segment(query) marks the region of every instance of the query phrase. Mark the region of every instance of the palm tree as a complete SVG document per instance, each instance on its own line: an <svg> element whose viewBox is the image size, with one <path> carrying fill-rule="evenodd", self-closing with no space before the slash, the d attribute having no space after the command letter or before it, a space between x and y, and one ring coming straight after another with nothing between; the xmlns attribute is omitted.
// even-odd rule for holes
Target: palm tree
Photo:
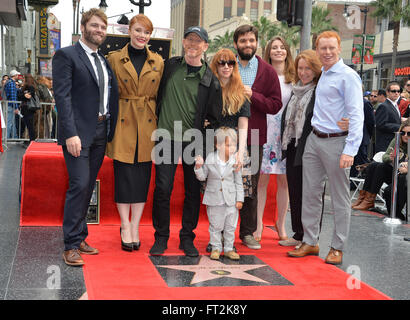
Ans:
<svg viewBox="0 0 410 320"><path fill-rule="evenodd" d="M268 20L265 16L261 16L259 20L260 21L255 21L254 20L253 25L258 28L258 41L262 49L262 56L264 55L264 51L267 43L276 33L277 35L277 27L272 21Z"/></svg>
<svg viewBox="0 0 410 320"><path fill-rule="evenodd" d="M233 41L233 37L234 31L228 32L230 31L226 31L224 35L221 36L219 35L212 39L209 46L208 52L212 53L217 51L222 48L230 48L228 49L234 50Z"/></svg>
<svg viewBox="0 0 410 320"><path fill-rule="evenodd" d="M410 6L403 6L402 0L376 0L370 3L370 5L375 7L375 11L370 16L388 19L393 23L393 41L392 54L391 73L390 78L394 80L394 69L395 69L398 44L400 29L400 23L402 19L404 24L410 24Z"/></svg>
<svg viewBox="0 0 410 320"><path fill-rule="evenodd" d="M312 34L312 49L315 50L316 48L316 40L319 34L325 31L330 30L338 31L338 30L332 23L332 19L327 17L330 13L330 10L326 8L318 6L313 6L312 9L311 36Z"/></svg>
<svg viewBox="0 0 410 320"><path fill-rule="evenodd" d="M285 21L280 21L282 22L275 23L276 28L276 32L275 35L281 36L288 44L291 47L295 47L299 44L300 40L300 26L295 26L289 27Z"/></svg>

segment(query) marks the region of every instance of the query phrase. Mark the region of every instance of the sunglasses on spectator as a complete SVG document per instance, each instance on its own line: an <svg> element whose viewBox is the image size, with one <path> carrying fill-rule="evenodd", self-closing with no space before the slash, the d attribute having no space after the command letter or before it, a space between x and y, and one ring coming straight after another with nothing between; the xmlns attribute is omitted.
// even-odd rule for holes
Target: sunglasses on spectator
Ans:
<svg viewBox="0 0 410 320"><path fill-rule="evenodd" d="M369 97L377 97L377 95L372 95Z"/></svg>
<svg viewBox="0 0 410 320"><path fill-rule="evenodd" d="M389 92L394 93L400 93L400 90L389 90Z"/></svg>
<svg viewBox="0 0 410 320"><path fill-rule="evenodd" d="M400 131L401 135L405 136L410 137L410 132L401 131L401 133Z"/></svg>
<svg viewBox="0 0 410 320"><path fill-rule="evenodd" d="M219 62L218 60L218 65L221 66L225 66L226 64L231 67L233 67L236 63L236 61L234 60L230 60L226 61L224 60L220 60Z"/></svg>

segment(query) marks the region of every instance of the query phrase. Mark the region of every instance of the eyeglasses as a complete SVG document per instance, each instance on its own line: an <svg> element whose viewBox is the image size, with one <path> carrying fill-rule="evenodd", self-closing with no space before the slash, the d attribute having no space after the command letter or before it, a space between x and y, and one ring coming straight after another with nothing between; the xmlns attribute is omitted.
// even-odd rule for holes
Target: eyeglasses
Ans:
<svg viewBox="0 0 410 320"><path fill-rule="evenodd" d="M401 131L401 133L400 131L401 135L405 136L410 137L410 132Z"/></svg>
<svg viewBox="0 0 410 320"><path fill-rule="evenodd" d="M373 95L369 96L372 97L377 98L377 95Z"/></svg>
<svg viewBox="0 0 410 320"><path fill-rule="evenodd" d="M237 61L233 60L224 61L226 60L221 60L217 62L219 66L225 66L226 64L230 67L232 67L237 63L235 62Z"/></svg>
<svg viewBox="0 0 410 320"><path fill-rule="evenodd" d="M389 92L394 93L400 93L400 90L389 90Z"/></svg>

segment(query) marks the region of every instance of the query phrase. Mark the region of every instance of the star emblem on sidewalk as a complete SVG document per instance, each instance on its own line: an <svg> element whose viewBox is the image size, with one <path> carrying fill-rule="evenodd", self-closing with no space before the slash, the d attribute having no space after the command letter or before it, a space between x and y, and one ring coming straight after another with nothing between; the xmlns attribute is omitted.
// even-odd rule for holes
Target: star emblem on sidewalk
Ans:
<svg viewBox="0 0 410 320"><path fill-rule="evenodd" d="M236 264L236 265L225 264L217 260L212 260L206 256L202 256L198 264L196 265L175 265L161 266L161 267L170 269L187 271L195 273L190 283L190 285L209 280L216 279L223 277L227 277L258 282L269 283L261 279L246 272L246 271L255 269L266 266L266 264L261 264L257 265L253 264L249 265Z"/></svg>
<svg viewBox="0 0 410 320"><path fill-rule="evenodd" d="M161 276L170 287L195 286L246 286L287 285L292 284L275 272L271 267L255 257L250 256L241 256L241 261L233 261L222 256L220 260L213 260L206 256L201 256L197 258L191 258L183 256L172 256L150 257Z"/></svg>

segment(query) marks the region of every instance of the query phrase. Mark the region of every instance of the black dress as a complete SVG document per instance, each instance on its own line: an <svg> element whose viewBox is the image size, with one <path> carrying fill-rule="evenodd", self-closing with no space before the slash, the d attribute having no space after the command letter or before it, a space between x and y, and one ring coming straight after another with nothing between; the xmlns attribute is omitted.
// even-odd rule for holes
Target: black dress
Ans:
<svg viewBox="0 0 410 320"><path fill-rule="evenodd" d="M149 189L151 174L152 162L138 162L138 136L137 138L137 143L135 151L134 162L133 164L126 163L116 160L113 161L114 167L115 193L115 203L137 203L146 202ZM140 50L136 49L129 45L128 48L129 57L138 75L140 74L147 57L147 53L145 48Z"/></svg>
<svg viewBox="0 0 410 320"><path fill-rule="evenodd" d="M25 127L27 127L30 141L34 141L36 138L36 134L33 121L34 121L34 116L36 112L37 111L29 111L28 109L28 105L29 99L25 98L25 93L30 93L33 98L35 94L35 88L32 86L25 86L23 89L18 92L18 100L22 101L21 104L21 113L23 116L20 129L20 136L21 138L25 130Z"/></svg>

